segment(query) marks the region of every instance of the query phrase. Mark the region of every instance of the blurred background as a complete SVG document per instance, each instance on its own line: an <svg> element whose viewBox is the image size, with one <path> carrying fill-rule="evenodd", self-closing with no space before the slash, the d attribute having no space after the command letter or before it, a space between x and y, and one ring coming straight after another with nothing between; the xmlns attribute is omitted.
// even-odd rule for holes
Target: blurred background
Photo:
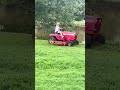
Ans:
<svg viewBox="0 0 120 90"><path fill-rule="evenodd" d="M42 0L36 0L35 3L35 34L36 38L43 39L48 39L48 35L54 31L54 28L55 22L60 22L62 27L64 27L65 31L69 31L76 32L78 35L78 41L82 43L83 41L84 43L85 37L84 39L85 35L84 27L85 23L84 21L85 11L85 1L83 0L72 0L74 1L68 0L44 0L46 1Z"/></svg>
<svg viewBox="0 0 120 90"><path fill-rule="evenodd" d="M34 2L33 0L14 0L8 1L10 0L0 0L0 31L11 32L15 32L28 33L32 33L32 30L30 29L34 29L34 4L33 6Z"/></svg>
<svg viewBox="0 0 120 90"><path fill-rule="evenodd" d="M105 36L106 40L112 43L119 43L120 45L120 28L119 23L120 25L120 18L119 20L120 15L120 11L119 13L120 7L120 0L86 0L86 15L88 15L99 16L103 18L102 24L101 33Z"/></svg>

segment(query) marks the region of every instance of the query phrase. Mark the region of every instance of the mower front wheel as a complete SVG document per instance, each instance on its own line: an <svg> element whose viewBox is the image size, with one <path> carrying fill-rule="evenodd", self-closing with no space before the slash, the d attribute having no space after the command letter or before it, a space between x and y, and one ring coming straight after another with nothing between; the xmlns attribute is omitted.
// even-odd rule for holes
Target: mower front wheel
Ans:
<svg viewBox="0 0 120 90"><path fill-rule="evenodd" d="M68 42L68 46L73 46L74 42L70 40Z"/></svg>
<svg viewBox="0 0 120 90"><path fill-rule="evenodd" d="M50 36L48 40L49 44L52 44L52 41L56 41L56 38L52 36Z"/></svg>

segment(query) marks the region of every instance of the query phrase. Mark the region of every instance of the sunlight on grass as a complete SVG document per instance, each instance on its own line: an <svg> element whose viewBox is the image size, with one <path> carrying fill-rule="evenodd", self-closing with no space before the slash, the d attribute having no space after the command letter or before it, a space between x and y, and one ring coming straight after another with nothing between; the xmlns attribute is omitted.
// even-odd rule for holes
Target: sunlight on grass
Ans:
<svg viewBox="0 0 120 90"><path fill-rule="evenodd" d="M74 47L63 46L53 45L49 45L47 41L41 40L36 40L35 49L35 74L36 72L35 84L36 90L84 90L85 88L84 83L85 85L85 49L83 45L73 46Z"/></svg>

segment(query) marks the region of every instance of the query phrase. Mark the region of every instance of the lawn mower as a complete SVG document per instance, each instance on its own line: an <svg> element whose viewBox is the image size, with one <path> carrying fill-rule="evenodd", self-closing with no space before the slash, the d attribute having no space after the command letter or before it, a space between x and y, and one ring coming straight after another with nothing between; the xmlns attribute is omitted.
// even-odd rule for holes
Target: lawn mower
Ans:
<svg viewBox="0 0 120 90"><path fill-rule="evenodd" d="M54 34L54 33L49 35L49 39L48 40L50 44L56 44L62 46L72 46L76 44L80 44L79 43L77 40L77 34L73 32L63 31L62 30L62 35L65 37L63 37L59 34Z"/></svg>
<svg viewBox="0 0 120 90"><path fill-rule="evenodd" d="M104 44L105 42L105 37L101 34L99 33L101 29L100 30L102 22L102 18L100 17L89 16L85 16L85 39L86 47L92 47L90 46L94 43L95 44Z"/></svg>

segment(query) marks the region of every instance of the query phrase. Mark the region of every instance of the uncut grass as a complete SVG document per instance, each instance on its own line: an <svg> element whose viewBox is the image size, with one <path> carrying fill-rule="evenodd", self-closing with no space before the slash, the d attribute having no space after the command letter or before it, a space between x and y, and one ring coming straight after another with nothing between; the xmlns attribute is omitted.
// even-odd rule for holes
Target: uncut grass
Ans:
<svg viewBox="0 0 120 90"><path fill-rule="evenodd" d="M27 34L18 33L14 33L0 32L0 90L30 90L34 88L34 56L33 57L34 53L33 43L31 39L31 35Z"/></svg>
<svg viewBox="0 0 120 90"><path fill-rule="evenodd" d="M120 46L118 45L113 45L109 43L106 43L105 45L93 47L92 49L87 49L86 52L86 88L89 90L109 90L107 89L112 90L119 90L120 86L120 79L119 81L120 75L119 76L120 70Z"/></svg>
<svg viewBox="0 0 120 90"><path fill-rule="evenodd" d="M36 75L35 84L36 90L70 90L84 90L85 70L85 50L83 45L75 46L71 47L63 46L53 45L49 45L47 41L43 40L36 40L35 51L35 63Z"/></svg>

